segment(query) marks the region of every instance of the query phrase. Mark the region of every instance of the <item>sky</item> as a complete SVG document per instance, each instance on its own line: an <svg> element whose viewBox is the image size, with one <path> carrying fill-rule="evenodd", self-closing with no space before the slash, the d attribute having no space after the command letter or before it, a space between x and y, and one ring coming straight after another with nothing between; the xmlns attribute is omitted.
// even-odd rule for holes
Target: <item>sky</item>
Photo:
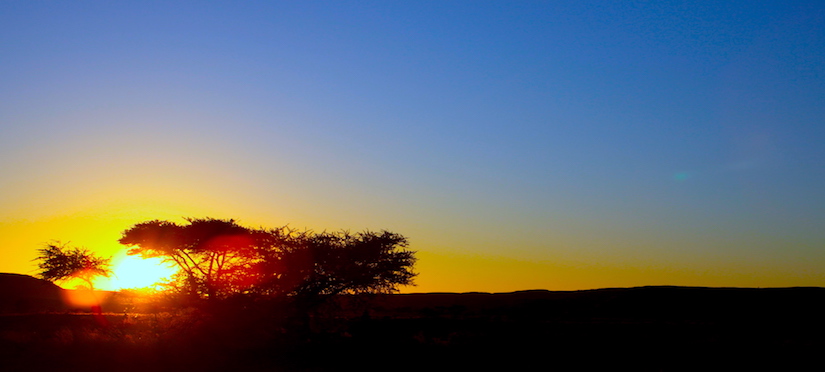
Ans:
<svg viewBox="0 0 825 372"><path fill-rule="evenodd" d="M182 222L184 217L232 218L249 227L291 227L316 230L389 230L406 236L417 253L417 285L402 292L500 292L531 289L567 290L654 285L757 287L825 286L825 3L818 1L374 1L341 2L35 1L0 1L0 272L34 274L36 250L54 239L85 247L106 256L118 254L120 233L138 222L159 219Z"/></svg>

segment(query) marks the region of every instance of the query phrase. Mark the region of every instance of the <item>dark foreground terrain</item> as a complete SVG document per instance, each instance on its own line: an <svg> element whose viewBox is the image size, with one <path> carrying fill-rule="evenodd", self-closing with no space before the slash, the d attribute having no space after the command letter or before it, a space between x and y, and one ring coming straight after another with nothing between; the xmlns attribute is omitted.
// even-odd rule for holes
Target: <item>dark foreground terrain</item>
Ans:
<svg viewBox="0 0 825 372"><path fill-rule="evenodd" d="M101 315L65 312L4 314L0 316L0 371L37 371L42 370L85 371L334 371L351 369L408 371L427 370L600 370L621 368L631 370L791 370L822 368L820 356L825 345L825 288L742 289L738 288L643 287L569 292L531 291L496 294L417 294L378 296L364 300L347 297L302 322L283 316L284 310L272 304L237 304L208 309L181 309L151 313L108 313Z"/></svg>

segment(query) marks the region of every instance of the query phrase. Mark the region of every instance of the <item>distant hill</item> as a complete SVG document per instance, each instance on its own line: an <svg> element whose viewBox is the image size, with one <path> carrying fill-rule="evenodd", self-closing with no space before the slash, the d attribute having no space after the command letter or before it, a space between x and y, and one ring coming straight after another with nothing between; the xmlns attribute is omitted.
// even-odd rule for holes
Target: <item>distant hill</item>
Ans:
<svg viewBox="0 0 825 372"><path fill-rule="evenodd" d="M575 291L554 291L540 290L520 291L508 293L434 293L385 295L379 298L373 312L379 316L406 316L495 317L530 320L579 319L621 319L638 321L645 320L711 320L715 321L757 319L778 319L819 320L825 312L825 288L817 287L770 288L725 288L658 286L617 288Z"/></svg>
<svg viewBox="0 0 825 372"><path fill-rule="evenodd" d="M40 312L47 311L61 311L66 309L63 299L63 289L48 281L36 278L28 275L7 273L0 273L0 314Z"/></svg>
<svg viewBox="0 0 825 372"><path fill-rule="evenodd" d="M438 370L527 370L546 363L547 369L566 370L600 370L625 369L637 371L690 370L802 370L812 363L821 363L818 358L825 343L825 288L720 288L659 286L558 292L539 290L504 293L448 293L398 294L379 297L348 330L354 340L382 340L369 345L378 349L382 344L393 345L382 350L389 352L397 345L408 345L419 358L409 362L412 371L428 368L436 361L441 364Z"/></svg>

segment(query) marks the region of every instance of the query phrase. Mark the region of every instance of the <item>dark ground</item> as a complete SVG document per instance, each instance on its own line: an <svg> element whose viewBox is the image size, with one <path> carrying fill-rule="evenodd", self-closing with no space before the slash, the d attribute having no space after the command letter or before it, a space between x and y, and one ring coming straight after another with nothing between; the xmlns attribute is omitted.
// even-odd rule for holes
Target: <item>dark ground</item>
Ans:
<svg viewBox="0 0 825 372"><path fill-rule="evenodd" d="M744 289L740 288L643 287L565 292L532 291L498 294L416 294L379 296L361 302L345 296L340 303L312 318L311 325L305 328L281 316L284 310L269 305L241 306L207 310L185 310L147 314L121 313L95 317L91 314L59 313L8 314L0 316L0 371L60 370L65 371L218 371L229 370L266 371L412 370L588 370L621 369L636 370L781 370L821 369L825 327L825 288Z"/></svg>

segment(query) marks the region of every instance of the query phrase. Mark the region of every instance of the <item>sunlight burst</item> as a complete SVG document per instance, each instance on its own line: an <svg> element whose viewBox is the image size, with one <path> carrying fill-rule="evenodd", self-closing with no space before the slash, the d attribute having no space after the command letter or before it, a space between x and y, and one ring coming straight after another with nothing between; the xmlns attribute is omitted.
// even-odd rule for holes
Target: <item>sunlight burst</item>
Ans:
<svg viewBox="0 0 825 372"><path fill-rule="evenodd" d="M160 258L151 258L145 259L138 256L133 256L127 255L125 250L120 252L113 257L112 264L113 275L109 278L101 278L100 282L95 284L102 289L111 290L115 290L139 288L152 288L165 281L176 272L176 268L170 265L163 263Z"/></svg>

